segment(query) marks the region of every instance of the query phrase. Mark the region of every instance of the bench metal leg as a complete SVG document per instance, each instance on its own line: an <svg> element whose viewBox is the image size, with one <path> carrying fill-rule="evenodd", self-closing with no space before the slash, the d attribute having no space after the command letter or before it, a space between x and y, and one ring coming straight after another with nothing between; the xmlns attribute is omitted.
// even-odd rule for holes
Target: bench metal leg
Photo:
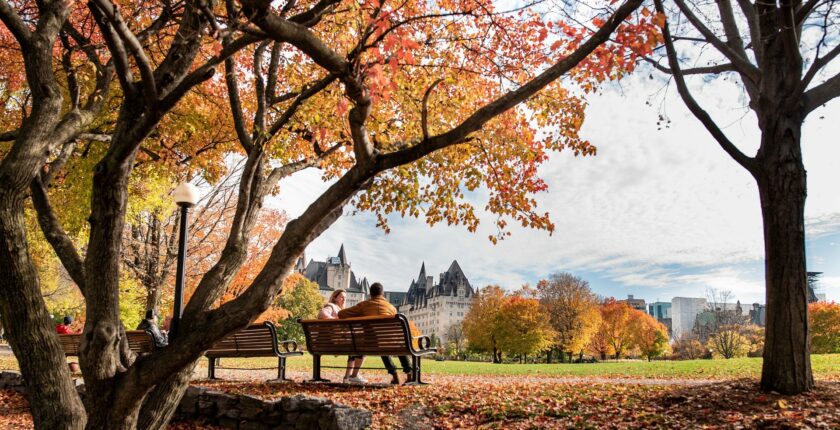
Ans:
<svg viewBox="0 0 840 430"><path fill-rule="evenodd" d="M286 357L278 357L278 375L277 379L281 381L285 381L286 379L285 375L286 371Z"/></svg>
<svg viewBox="0 0 840 430"><path fill-rule="evenodd" d="M208 379L216 379L215 374L216 358L212 358L208 357L209 362L208 365Z"/></svg>
<svg viewBox="0 0 840 430"><path fill-rule="evenodd" d="M313 355L313 379L309 382L329 382L329 380L321 377L321 355Z"/></svg>
<svg viewBox="0 0 840 430"><path fill-rule="evenodd" d="M428 385L428 383L423 382L421 379L421 361L422 357L416 356L412 356L412 373L411 371L413 381L405 384L406 385Z"/></svg>

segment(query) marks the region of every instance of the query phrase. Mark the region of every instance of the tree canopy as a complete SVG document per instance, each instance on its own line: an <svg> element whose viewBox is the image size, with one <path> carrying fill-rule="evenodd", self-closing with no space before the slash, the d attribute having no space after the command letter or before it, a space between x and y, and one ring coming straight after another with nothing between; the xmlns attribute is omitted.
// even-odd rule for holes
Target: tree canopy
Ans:
<svg viewBox="0 0 840 430"><path fill-rule="evenodd" d="M87 2L0 0L3 114L0 153L0 253L0 312L15 353L28 358L20 362L37 428L162 428L168 422L202 351L229 332L245 326L270 308L304 247L336 221L348 203L377 214L384 229L389 214L424 216L427 222L461 223L474 230L479 219L464 195L480 186L488 191L487 210L498 215L499 240L509 223L552 231L549 215L537 211L533 195L546 189L537 170L551 152L567 149L579 155L594 154L594 148L578 136L583 117L582 94L633 69L636 60L651 51L660 38L650 12L636 13L641 0L595 8L586 25L531 4L515 10L499 10L489 1L402 2L321 0L276 4L262 0L115 3L109 0ZM200 177L213 183L225 175L225 158L233 154L244 159L228 228L195 282L176 336L164 350L138 357L129 351L119 310L125 298L123 243L130 216L169 206L160 197L170 183ZM48 320L38 271L30 254L25 209L32 204L39 228L83 296L87 307L80 359L88 398L98 399L83 406L66 367L60 344ZM249 248L266 196L277 191L278 180L310 167L319 167L333 184L299 216L284 225L280 237L263 249L261 266L247 270Z"/></svg>

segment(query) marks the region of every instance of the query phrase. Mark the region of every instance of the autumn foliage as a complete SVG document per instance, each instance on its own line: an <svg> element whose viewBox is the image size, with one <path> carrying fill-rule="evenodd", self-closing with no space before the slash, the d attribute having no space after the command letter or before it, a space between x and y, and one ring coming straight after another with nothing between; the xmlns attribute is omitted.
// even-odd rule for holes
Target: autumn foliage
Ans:
<svg viewBox="0 0 840 430"><path fill-rule="evenodd" d="M471 351L491 353L494 363L502 362L503 354L520 357L555 350L570 356L589 354L600 360L612 356L617 359L627 355L640 356L650 360L667 354L670 350L668 329L646 313L633 309L626 303L609 298L599 303L584 280L569 274L555 274L548 280L540 281L536 289L525 286L508 294L500 286L489 286L479 290L463 322L463 331Z"/></svg>
<svg viewBox="0 0 840 430"><path fill-rule="evenodd" d="M817 354L840 353L840 304L833 302L818 302L810 305L808 314L811 333L811 344L812 352Z"/></svg>
<svg viewBox="0 0 840 430"><path fill-rule="evenodd" d="M507 235L508 224L553 231L549 215L537 209L535 195L548 189L538 172L551 153L566 150L588 156L596 150L579 135L584 115L583 95L632 70L636 61L651 52L659 41L655 15L638 11L642 0L605 4L579 19L568 19L565 8L539 2L504 11L488 0L425 2L341 1L115 2L104 0L82 1L0 1L0 102L0 194L3 276L0 280L2 315L16 353L28 357L21 363L36 424L43 428L160 428L166 425L184 391L194 364L215 341L253 321L276 301L293 264L309 243L333 224L348 204L376 214L386 230L388 217L396 214L476 228L479 218L468 194L481 188L487 192L486 210L496 215L493 242ZM226 174L228 158L245 160L234 191L233 213L217 212L218 223L196 229L189 293L176 343L139 359L127 351L119 307L137 292L125 275L124 229L167 218L161 201L142 201L181 180L216 182ZM80 358L88 398L97 399L83 404L64 365L61 346L48 324L36 262L27 251L31 228L39 228L85 299L85 329ZM319 168L331 185L294 221L263 210L267 197L278 192L281 179L307 168ZM518 353L542 348L550 334L525 333L537 322L535 299L521 297L506 304L513 316L498 319L502 328L527 335L529 345L510 344ZM38 223L24 222L31 203ZM138 220L133 215L155 214L155 205L161 214ZM149 285L166 285L165 275Z"/></svg>

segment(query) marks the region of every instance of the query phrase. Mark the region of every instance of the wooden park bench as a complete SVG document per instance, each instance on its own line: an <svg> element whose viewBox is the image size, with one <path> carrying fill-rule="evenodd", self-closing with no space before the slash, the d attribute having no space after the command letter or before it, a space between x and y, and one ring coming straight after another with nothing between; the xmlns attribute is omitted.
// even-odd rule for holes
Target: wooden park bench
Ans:
<svg viewBox="0 0 840 430"><path fill-rule="evenodd" d="M137 354L149 353L162 346L155 343L154 337L151 332L144 330L131 330L126 332L130 349ZM63 349L66 356L79 356L79 351L82 334L59 334L60 341Z"/></svg>
<svg viewBox="0 0 840 430"><path fill-rule="evenodd" d="M429 337L420 335L416 328L404 315L398 314L393 316L382 316L324 320L299 320L305 334L307 350L313 357L313 381L328 381L321 377L321 355L374 356L410 356L412 360L411 376L414 384L424 384L421 380L421 357L436 353Z"/></svg>
<svg viewBox="0 0 840 430"><path fill-rule="evenodd" d="M275 326L270 322L252 325L232 333L215 343L204 355L209 359L208 374L208 379L215 379L215 371L222 357L278 357L278 380L285 380L286 362L287 357L303 355L303 351L298 351L298 344L293 340L286 340L278 342Z"/></svg>

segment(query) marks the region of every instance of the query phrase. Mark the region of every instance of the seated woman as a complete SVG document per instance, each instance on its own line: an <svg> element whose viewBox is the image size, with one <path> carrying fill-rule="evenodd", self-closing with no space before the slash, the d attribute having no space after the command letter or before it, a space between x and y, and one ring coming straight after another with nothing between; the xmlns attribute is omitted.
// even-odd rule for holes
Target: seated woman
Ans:
<svg viewBox="0 0 840 430"><path fill-rule="evenodd" d="M324 306L317 316L318 319L337 319L339 311L343 309L346 299L346 292L342 289L336 289L331 295L329 300ZM347 366L343 381L346 383L366 383L367 381L363 378L357 375L364 361L364 357L360 356L349 356L347 362Z"/></svg>

